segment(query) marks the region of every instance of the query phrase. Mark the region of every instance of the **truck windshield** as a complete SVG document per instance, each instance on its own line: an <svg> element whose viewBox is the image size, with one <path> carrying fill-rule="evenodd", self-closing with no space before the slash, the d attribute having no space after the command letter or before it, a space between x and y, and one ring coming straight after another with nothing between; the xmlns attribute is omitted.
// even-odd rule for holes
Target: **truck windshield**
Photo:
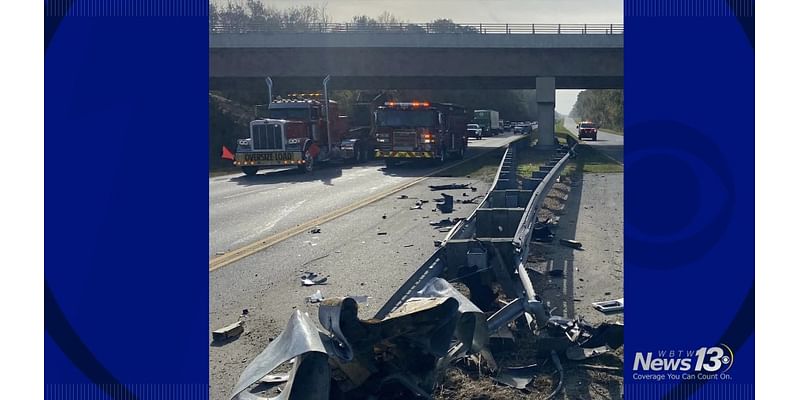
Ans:
<svg viewBox="0 0 800 400"><path fill-rule="evenodd" d="M594 124L590 123L581 123L580 126L581 129L587 129L594 128Z"/></svg>
<svg viewBox="0 0 800 400"><path fill-rule="evenodd" d="M269 118L276 119L290 120L299 121L307 121L309 118L309 112L308 108L280 108L276 109L269 109Z"/></svg>
<svg viewBox="0 0 800 400"><path fill-rule="evenodd" d="M431 110L378 110L376 124L381 127L431 127L435 125L435 112Z"/></svg>

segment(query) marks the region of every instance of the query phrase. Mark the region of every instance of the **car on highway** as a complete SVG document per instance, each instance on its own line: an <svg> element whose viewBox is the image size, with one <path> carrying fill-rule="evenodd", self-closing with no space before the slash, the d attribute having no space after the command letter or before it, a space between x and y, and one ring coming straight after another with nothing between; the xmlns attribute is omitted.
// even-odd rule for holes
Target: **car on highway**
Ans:
<svg viewBox="0 0 800 400"><path fill-rule="evenodd" d="M515 125L513 128L513 133L516 134L524 134L524 127L521 125Z"/></svg>
<svg viewBox="0 0 800 400"><path fill-rule="evenodd" d="M593 142L597 140L597 126L593 123L589 121L582 121L577 126L579 139L583 140L585 138L592 138Z"/></svg>
<svg viewBox="0 0 800 400"><path fill-rule="evenodd" d="M482 129L478 124L467 124L467 129L468 137L472 137L481 140L483 135Z"/></svg>

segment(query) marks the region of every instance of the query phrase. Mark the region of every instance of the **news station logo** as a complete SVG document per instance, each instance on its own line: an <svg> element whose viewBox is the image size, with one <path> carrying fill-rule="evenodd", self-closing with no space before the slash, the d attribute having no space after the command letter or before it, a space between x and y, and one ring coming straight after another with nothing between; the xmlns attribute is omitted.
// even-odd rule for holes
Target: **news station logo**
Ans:
<svg viewBox="0 0 800 400"><path fill-rule="evenodd" d="M733 364L733 351L725 343L718 346L708 347L701 347L695 350L662 350L654 352L636 352L634 356L633 369L633 380L654 380L658 381L665 380L727 380L732 378L728 372Z"/></svg>

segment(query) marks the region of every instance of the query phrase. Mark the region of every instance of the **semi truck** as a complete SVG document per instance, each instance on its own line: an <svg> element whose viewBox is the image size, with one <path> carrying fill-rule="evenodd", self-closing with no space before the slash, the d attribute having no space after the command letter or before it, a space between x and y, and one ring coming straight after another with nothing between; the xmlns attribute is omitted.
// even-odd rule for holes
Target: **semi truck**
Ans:
<svg viewBox="0 0 800 400"><path fill-rule="evenodd" d="M353 161L358 163L367 161L374 148L374 142L368 130L348 131L348 117L339 115L338 106L335 101L329 100L326 108L325 101L304 95L286 99L278 99L268 104L266 117L250 121L250 138L239 139L233 163L249 176L255 175L260 169L295 166L304 172L312 172L317 163L333 160Z"/></svg>
<svg viewBox="0 0 800 400"><path fill-rule="evenodd" d="M484 136L493 136L502 133L502 127L500 123L499 112L494 110L474 110L474 122L481 126Z"/></svg>
<svg viewBox="0 0 800 400"><path fill-rule="evenodd" d="M472 111L461 106L449 103L433 103L425 101L399 102L389 101L375 110L374 133L376 145L375 158L385 160L386 166L391 167L404 160L435 160L444 164L449 158L463 158L467 150L468 139L467 134L467 124L472 118Z"/></svg>

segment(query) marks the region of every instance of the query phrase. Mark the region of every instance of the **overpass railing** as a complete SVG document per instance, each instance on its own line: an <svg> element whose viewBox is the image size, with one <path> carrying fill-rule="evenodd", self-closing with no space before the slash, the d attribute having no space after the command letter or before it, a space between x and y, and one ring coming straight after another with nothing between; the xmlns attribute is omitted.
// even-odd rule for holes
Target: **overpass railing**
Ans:
<svg viewBox="0 0 800 400"><path fill-rule="evenodd" d="M607 35L624 33L624 24L507 24L489 23L449 24L432 22L434 23L323 23L297 24L243 23L216 23L210 25L210 33L248 33L253 32L276 33L290 32L305 33L328 33L332 34L346 32L382 33L470 34L602 34Z"/></svg>

